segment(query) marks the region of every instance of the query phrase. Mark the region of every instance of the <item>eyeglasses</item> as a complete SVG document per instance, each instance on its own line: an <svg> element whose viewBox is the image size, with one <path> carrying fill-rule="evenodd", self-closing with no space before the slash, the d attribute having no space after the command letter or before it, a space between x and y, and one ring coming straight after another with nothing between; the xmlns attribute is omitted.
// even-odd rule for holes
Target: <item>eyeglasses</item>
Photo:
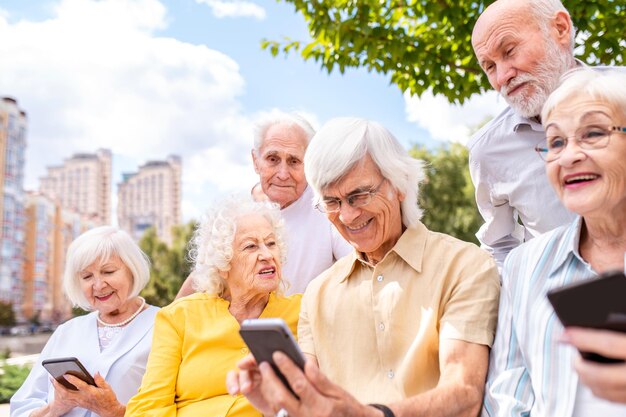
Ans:
<svg viewBox="0 0 626 417"><path fill-rule="evenodd" d="M376 187L369 191L355 193L351 194L344 198L331 198L323 200L316 204L315 207L316 208L323 213L334 213L339 212L343 201L346 201L349 206L355 208L366 206L371 202L373 196L377 194L380 188L387 179L383 179Z"/></svg>
<svg viewBox="0 0 626 417"><path fill-rule="evenodd" d="M605 127L603 126L589 125L591 126L585 126L576 131L575 136L549 135L535 147L535 151L538 152L539 156L547 162L551 162L560 158L562 152L567 146L569 139L574 139L580 148L588 150L599 149L606 147L609 143L610 137L613 132L622 133L626 133L626 127L614 126Z"/></svg>

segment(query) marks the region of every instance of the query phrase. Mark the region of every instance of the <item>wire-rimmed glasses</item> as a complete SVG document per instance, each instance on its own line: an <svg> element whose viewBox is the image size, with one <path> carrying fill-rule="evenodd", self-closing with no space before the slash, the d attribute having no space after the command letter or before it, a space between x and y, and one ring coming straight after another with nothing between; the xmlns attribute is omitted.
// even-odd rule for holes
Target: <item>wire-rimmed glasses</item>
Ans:
<svg viewBox="0 0 626 417"><path fill-rule="evenodd" d="M376 187L369 191L353 193L343 198L330 198L322 200L315 205L316 208L323 213L334 213L339 212L343 201L346 201L348 205L354 208L362 207L368 205L372 200L373 196L377 194L380 188L386 180L385 177Z"/></svg>
<svg viewBox="0 0 626 417"><path fill-rule="evenodd" d="M560 158L562 152L567 146L569 140L573 138L580 148L588 150L599 149L606 147L609 143L611 134L615 132L620 133L626 133L626 127L616 126L608 126L588 125L577 130L574 136L554 135L549 135L534 148L538 155L547 162L551 162Z"/></svg>

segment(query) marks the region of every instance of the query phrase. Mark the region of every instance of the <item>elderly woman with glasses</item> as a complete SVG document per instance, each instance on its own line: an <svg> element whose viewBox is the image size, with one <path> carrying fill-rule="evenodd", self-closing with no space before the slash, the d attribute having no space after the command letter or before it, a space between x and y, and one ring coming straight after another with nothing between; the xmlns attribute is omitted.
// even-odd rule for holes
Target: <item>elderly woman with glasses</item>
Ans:
<svg viewBox="0 0 626 417"><path fill-rule="evenodd" d="M626 359L626 335L609 331L574 328L563 329L546 297L548 291L570 283L597 278L598 274L612 270L624 271L626 246L626 71L581 69L565 75L563 82L548 99L543 108L542 119L546 133L546 140L536 146L536 150L545 161L548 178L563 205L578 216L574 223L556 229L532 240L511 252L504 264L499 318L496 339L492 352L483 415L492 416L530 415L545 416L626 416L626 364L600 364L582 358L576 348L618 359Z"/></svg>
<svg viewBox="0 0 626 417"><path fill-rule="evenodd" d="M194 235L191 254L195 262L193 277L198 293L177 300L160 311L156 318L153 345L148 361L147 370L138 394L130 401L125 415L135 417L260 416L244 396L229 396L226 387L226 374L249 352L239 334L240 325L244 319L277 317L284 319L295 334L302 295L282 296L286 285L281 272L286 250L283 237L283 223L278 205L266 202L255 202L248 196L230 198L212 207Z"/></svg>

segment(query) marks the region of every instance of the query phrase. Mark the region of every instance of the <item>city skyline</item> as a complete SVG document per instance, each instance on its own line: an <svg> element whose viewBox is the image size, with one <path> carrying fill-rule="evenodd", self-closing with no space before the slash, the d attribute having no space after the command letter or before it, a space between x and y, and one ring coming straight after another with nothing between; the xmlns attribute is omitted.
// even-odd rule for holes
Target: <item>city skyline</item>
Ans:
<svg viewBox="0 0 626 417"><path fill-rule="evenodd" d="M0 301L12 303L17 322L36 321L57 323L71 316L71 304L62 293L66 249L78 235L94 227L110 224L112 212L111 197L112 181L111 150L101 148L92 153L77 153L63 159L62 163L46 167L48 173L40 179L40 183L36 190L25 190L24 185L25 148L27 142L28 120L26 113L15 99L4 97L0 101ZM120 183L117 210L121 222L120 227L139 241L147 228L154 227L158 238L167 244L172 245L172 228L181 223L180 206L181 158L170 154L166 160L149 162L137 168L136 172L125 174Z"/></svg>

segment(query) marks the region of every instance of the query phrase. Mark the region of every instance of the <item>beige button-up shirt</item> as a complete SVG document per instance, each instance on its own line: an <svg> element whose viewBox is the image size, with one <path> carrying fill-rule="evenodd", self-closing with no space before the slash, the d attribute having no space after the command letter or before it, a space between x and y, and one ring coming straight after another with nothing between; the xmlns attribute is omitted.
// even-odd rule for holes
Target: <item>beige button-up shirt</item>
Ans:
<svg viewBox="0 0 626 417"><path fill-rule="evenodd" d="M456 339L490 346L493 341L496 323L500 283L495 263L490 255L476 246L439 233L429 231L421 222L405 231L391 251L375 266L368 264L356 251L340 260L310 283L303 298L298 329L299 343L303 351L316 357L322 372L362 402L386 403L410 397L435 387L439 379L439 344L442 339Z"/></svg>

